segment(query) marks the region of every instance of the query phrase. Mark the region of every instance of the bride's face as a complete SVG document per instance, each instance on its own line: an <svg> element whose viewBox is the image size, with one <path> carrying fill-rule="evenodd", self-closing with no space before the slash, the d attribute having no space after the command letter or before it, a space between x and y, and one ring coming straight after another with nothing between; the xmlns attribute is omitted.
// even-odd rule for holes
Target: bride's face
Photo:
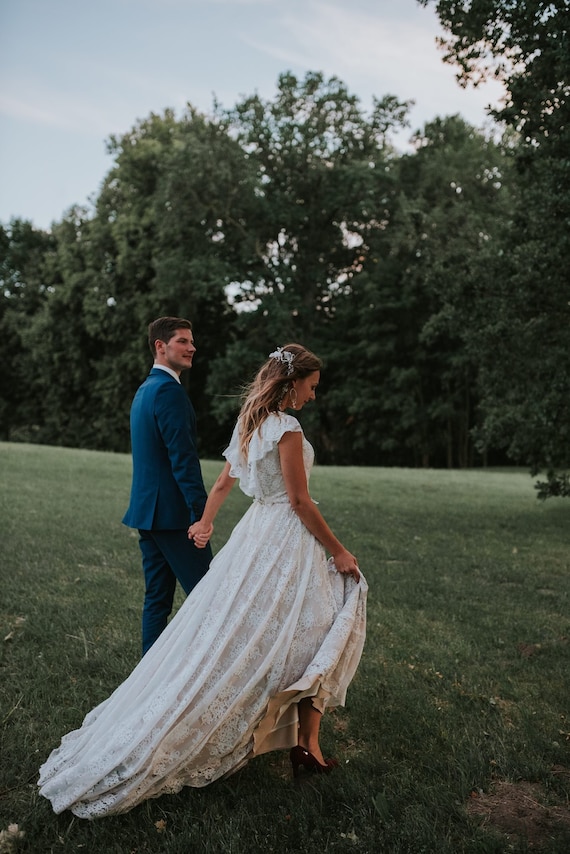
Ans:
<svg viewBox="0 0 570 854"><path fill-rule="evenodd" d="M295 389L297 393L296 409L299 410L307 403L312 400L315 400L316 394L316 389L319 383L320 377L320 371L315 371L303 379L298 379L293 381L292 385Z"/></svg>

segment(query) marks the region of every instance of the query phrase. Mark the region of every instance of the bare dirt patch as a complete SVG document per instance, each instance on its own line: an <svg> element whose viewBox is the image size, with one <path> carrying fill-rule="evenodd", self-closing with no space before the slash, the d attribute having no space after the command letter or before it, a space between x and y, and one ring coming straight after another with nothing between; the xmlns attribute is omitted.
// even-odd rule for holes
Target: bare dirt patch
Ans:
<svg viewBox="0 0 570 854"><path fill-rule="evenodd" d="M543 846L563 836L570 836L570 807L559 798L556 804L552 794L539 784L525 781L514 783L503 781L495 781L489 793L473 791L467 805L467 811L470 816L478 817L482 826L492 828L512 839L516 838L526 840L528 847L538 850ZM559 768L552 769L555 774L570 778L570 769Z"/></svg>

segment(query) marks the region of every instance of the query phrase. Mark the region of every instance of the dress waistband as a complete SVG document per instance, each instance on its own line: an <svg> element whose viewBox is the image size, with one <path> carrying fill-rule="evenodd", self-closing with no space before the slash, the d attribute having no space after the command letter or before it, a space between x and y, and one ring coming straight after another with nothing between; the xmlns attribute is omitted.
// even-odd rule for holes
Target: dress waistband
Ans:
<svg viewBox="0 0 570 854"><path fill-rule="evenodd" d="M265 498L254 498L254 502L260 504L264 506L269 506L275 504L290 504L289 499L287 495L282 496L278 496ZM318 505L319 503L316 499L311 498L312 503Z"/></svg>

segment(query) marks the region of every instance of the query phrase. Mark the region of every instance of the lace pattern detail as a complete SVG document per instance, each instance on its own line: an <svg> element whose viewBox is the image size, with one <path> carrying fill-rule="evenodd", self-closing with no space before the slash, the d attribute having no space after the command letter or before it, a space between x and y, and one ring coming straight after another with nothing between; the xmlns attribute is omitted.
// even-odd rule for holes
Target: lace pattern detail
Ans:
<svg viewBox="0 0 570 854"><path fill-rule="evenodd" d="M284 481L281 472L278 445L285 432L302 432L301 426L297 419L285 413L271 413L259 429L254 432L249 445L247 461L242 458L239 447L239 423L235 426L230 443L223 454L230 463L230 475L238 479L241 490L247 495L263 501L275 500L279 498L287 499ZM308 478L314 461L314 452L312 447L303 435L303 455L305 470Z"/></svg>
<svg viewBox="0 0 570 854"><path fill-rule="evenodd" d="M277 444L286 429L301 430L292 416L277 415L266 421L245 467L235 456L235 432L226 454L234 471L239 472L242 489L256 498L213 561L210 570L190 594L158 640L115 692L86 716L81 727L65 736L40 769L40 790L58 813L68 808L83 819L127 811L145 799L179 791L184 785L200 787L236 771L255 754L296 744L296 705L302 696L311 696L319 709L344 703L347 689L360 659L365 635L366 581L357 583L329 568L323 548L298 518L288 503L279 464ZM307 477L314 458L311 446L303 440Z"/></svg>

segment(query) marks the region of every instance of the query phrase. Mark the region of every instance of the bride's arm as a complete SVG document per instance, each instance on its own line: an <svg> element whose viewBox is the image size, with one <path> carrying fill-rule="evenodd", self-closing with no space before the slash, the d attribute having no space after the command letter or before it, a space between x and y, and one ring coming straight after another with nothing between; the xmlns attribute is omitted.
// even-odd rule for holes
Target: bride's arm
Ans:
<svg viewBox="0 0 570 854"><path fill-rule="evenodd" d="M201 519L189 527L188 532L188 538L194 540L196 546L202 548L206 545L212 534L213 530L213 522L219 510L233 486L236 479L230 476L230 463L226 462L224 468L214 484L209 494Z"/></svg>
<svg viewBox="0 0 570 854"><path fill-rule="evenodd" d="M338 571L352 574L358 582L359 572L356 558L342 544L336 537L315 504L311 499L308 491L306 475L303 462L302 445L302 434L298 432L285 432L278 445L281 467L288 496L293 509L308 529L321 543L328 552L332 555Z"/></svg>

